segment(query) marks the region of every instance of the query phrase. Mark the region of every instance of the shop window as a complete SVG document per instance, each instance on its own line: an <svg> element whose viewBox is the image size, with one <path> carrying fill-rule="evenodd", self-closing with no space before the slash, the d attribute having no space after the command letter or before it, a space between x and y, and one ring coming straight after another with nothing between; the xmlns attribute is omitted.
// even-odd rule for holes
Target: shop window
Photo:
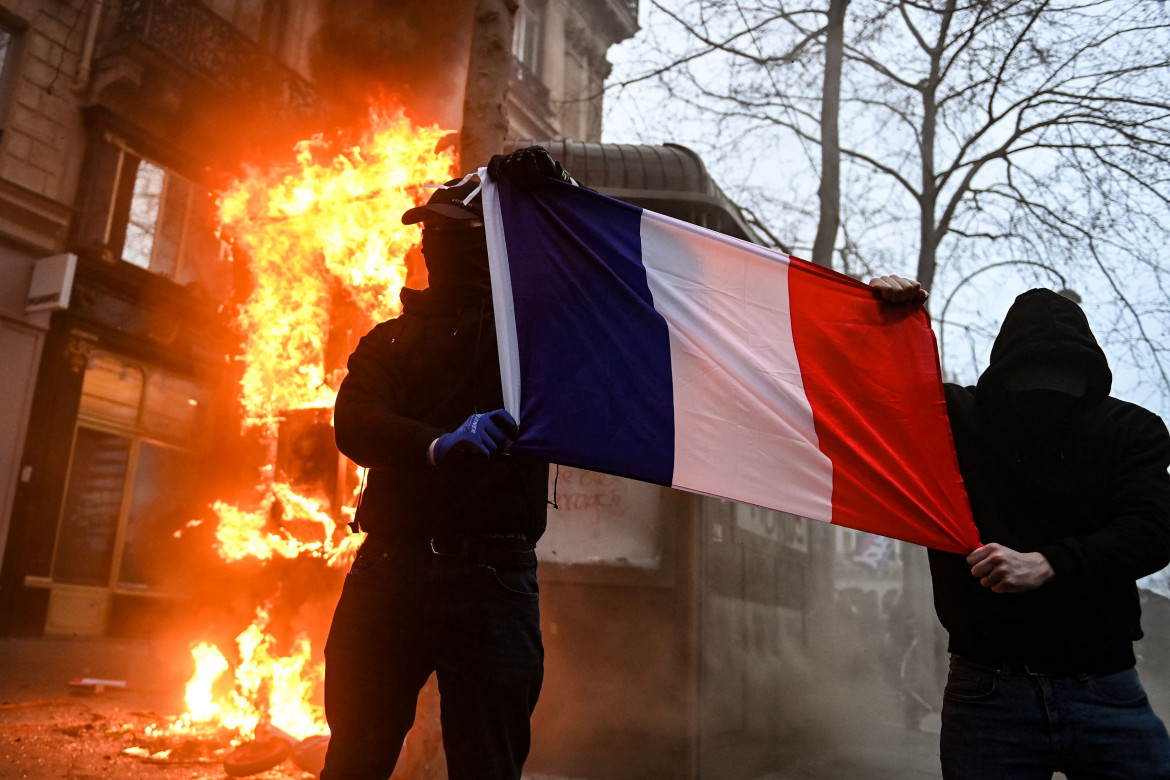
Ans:
<svg viewBox="0 0 1170 780"><path fill-rule="evenodd" d="M82 389L81 414L125 425L134 425L137 421L144 385L144 376L141 370L98 352L91 357L84 376Z"/></svg>
<svg viewBox="0 0 1170 780"><path fill-rule="evenodd" d="M82 427L77 432L62 516L57 537L57 546L53 567L53 579L58 582L88 585L107 585L115 550L115 539L118 527L130 457L131 441L128 437Z"/></svg>
<svg viewBox="0 0 1170 780"><path fill-rule="evenodd" d="M154 367L139 366L99 350L90 358L83 381L82 399L52 567L52 580L58 583L107 587L129 592L177 590L191 556L183 551L182 530L200 512L194 493L197 464L194 448L208 394L201 384Z"/></svg>
<svg viewBox="0 0 1170 780"><path fill-rule="evenodd" d="M167 373L155 371L150 374L146 389L146 396L142 414L142 428L152 432L165 432L174 439L188 439L195 436L208 405L201 401L203 394L202 388L195 382Z"/></svg>
<svg viewBox="0 0 1170 780"><path fill-rule="evenodd" d="M179 541L175 536L191 519L190 511L194 504L194 462L190 452L145 440L138 447L132 492L128 509L117 584L120 589L137 590L168 587L174 575Z"/></svg>
<svg viewBox="0 0 1170 780"><path fill-rule="evenodd" d="M106 425L131 428L150 436L177 442L189 440L196 436L208 407L206 401L207 391L200 383L155 367L147 368L130 363L106 352L96 351L89 359L83 380L80 417Z"/></svg>

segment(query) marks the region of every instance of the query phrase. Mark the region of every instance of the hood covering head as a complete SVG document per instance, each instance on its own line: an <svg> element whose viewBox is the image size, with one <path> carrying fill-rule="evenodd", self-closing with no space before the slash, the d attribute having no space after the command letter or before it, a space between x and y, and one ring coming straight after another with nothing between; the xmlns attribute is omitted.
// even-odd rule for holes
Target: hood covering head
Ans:
<svg viewBox="0 0 1170 780"><path fill-rule="evenodd" d="M1038 288L1019 295L1007 313L992 348L989 366L978 381L977 392L980 399L993 403L1011 393L1026 390L1053 392L1076 397L1079 409L1094 406L1106 397L1111 389L1112 375L1105 356L1093 335L1086 317L1076 302L1048 289Z"/></svg>

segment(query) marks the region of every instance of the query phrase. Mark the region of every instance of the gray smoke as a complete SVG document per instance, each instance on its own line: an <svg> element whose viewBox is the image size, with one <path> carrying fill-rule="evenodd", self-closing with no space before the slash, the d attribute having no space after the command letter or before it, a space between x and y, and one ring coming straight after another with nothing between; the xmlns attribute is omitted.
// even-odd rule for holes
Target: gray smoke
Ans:
<svg viewBox="0 0 1170 780"><path fill-rule="evenodd" d="M339 113L339 120L355 119L365 114L370 99L384 95L398 99L414 122L459 129L475 0L395 0L327 0L324 9L324 19L314 43L312 58L313 76L319 90Z"/></svg>

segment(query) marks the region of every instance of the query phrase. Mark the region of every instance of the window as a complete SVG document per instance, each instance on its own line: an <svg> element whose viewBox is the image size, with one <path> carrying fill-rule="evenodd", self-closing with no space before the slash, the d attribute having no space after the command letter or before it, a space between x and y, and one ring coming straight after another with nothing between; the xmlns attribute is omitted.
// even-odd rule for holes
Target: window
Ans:
<svg viewBox="0 0 1170 780"><path fill-rule="evenodd" d="M83 381L81 409L86 415L129 426L136 425L144 384L144 375L142 370L124 363L99 351L90 358Z"/></svg>
<svg viewBox="0 0 1170 780"><path fill-rule="evenodd" d="M99 350L90 358L83 381L82 398L52 568L53 582L113 588L125 592L180 590L192 557L181 532L200 511L194 491L197 460L190 446L201 428L208 392L196 382L153 368L148 370Z"/></svg>
<svg viewBox="0 0 1170 780"><path fill-rule="evenodd" d="M216 235L216 202L205 188L154 160L139 155L105 131L89 145L82 188L79 193L78 212L73 243L77 249L97 253L113 263L120 260L172 280L186 287L197 288L216 301L225 301L230 293L231 267L229 252Z"/></svg>
<svg viewBox="0 0 1170 780"><path fill-rule="evenodd" d="M545 18L545 6L543 0L521 0L515 19L513 45L513 56L528 70L539 77L542 71Z"/></svg>
<svg viewBox="0 0 1170 780"><path fill-rule="evenodd" d="M0 21L0 133L3 132L4 107L13 81L19 43L19 34L15 28Z"/></svg>
<svg viewBox="0 0 1170 780"><path fill-rule="evenodd" d="M116 586L121 589L167 588L176 564L181 564L176 536L193 516L195 481L192 477L195 470L191 452L150 441L142 441L138 447L133 486L126 515L125 530Z"/></svg>
<svg viewBox="0 0 1170 780"><path fill-rule="evenodd" d="M57 538L58 544L54 560L52 575L56 582L90 585L107 585L114 554L114 545L122 503L125 480L128 472L131 441L126 436L79 427L75 440L70 476Z"/></svg>
<svg viewBox="0 0 1170 780"><path fill-rule="evenodd" d="M122 257L125 261L172 279L181 284L198 283L217 290L225 281L226 259L214 231L212 199L205 193L200 193L192 183L146 160L136 159L127 154L127 164L136 167L129 193Z"/></svg>

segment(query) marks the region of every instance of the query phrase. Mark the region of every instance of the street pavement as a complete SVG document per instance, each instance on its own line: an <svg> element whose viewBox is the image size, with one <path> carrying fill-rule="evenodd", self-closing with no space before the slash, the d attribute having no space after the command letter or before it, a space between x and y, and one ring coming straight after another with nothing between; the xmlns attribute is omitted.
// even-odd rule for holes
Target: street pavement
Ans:
<svg viewBox="0 0 1170 780"><path fill-rule="evenodd" d="M181 664L186 650L154 642L128 640L47 638L41 639L0 639L0 780L20 778L31 780L104 778L168 780L172 778L225 778L217 761L169 765L149 765L123 753L133 730L140 736L146 726L184 710L182 695L187 669ZM896 720L897 706L891 701L889 719L879 719L863 741L810 749L779 772L748 780L933 780L938 778L936 723L928 715L921 730L909 730ZM70 687L69 681L84 677L124 682L126 687L111 686L99 691ZM314 777L289 766L252 776L261 779ZM602 778L560 778L531 774L525 780L606 780Z"/></svg>

